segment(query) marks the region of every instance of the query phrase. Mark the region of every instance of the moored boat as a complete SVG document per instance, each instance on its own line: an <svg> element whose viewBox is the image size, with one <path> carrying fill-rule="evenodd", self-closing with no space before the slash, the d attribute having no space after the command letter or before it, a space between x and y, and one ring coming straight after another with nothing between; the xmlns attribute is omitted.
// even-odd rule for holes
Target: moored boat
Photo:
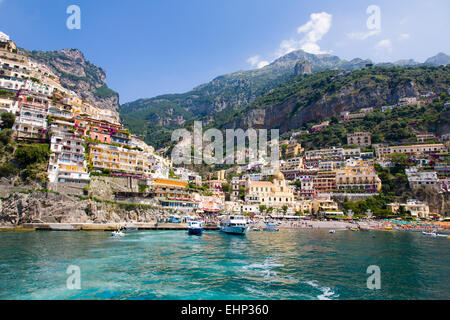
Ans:
<svg viewBox="0 0 450 320"><path fill-rule="evenodd" d="M221 221L218 225L221 231L222 231L229 234L242 235L249 231L249 227L247 224L247 220L242 216L229 216Z"/></svg>
<svg viewBox="0 0 450 320"><path fill-rule="evenodd" d="M276 225L272 225L268 223L266 223L266 227L263 228L263 231L275 232L279 231L279 230Z"/></svg>
<svg viewBox="0 0 450 320"><path fill-rule="evenodd" d="M198 235L202 234L204 230L203 226L203 222L197 221L193 220L195 221L190 221L188 227L188 233L194 235Z"/></svg>

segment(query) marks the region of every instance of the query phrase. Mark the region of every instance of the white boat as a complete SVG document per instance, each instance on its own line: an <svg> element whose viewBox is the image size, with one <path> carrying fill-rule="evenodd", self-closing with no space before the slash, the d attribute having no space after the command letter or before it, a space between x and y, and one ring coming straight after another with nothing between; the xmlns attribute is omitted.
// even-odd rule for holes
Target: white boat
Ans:
<svg viewBox="0 0 450 320"><path fill-rule="evenodd" d="M331 234L335 234L337 232L334 230L329 230L330 235Z"/></svg>
<svg viewBox="0 0 450 320"><path fill-rule="evenodd" d="M119 230L117 231L113 231L111 234L112 237L124 237L125 235L124 233Z"/></svg>
<svg viewBox="0 0 450 320"><path fill-rule="evenodd" d="M203 222L193 220L195 221L190 221L188 227L188 233L194 235L201 235L204 230L203 226Z"/></svg>
<svg viewBox="0 0 450 320"><path fill-rule="evenodd" d="M242 235L243 235L250 230L249 226L248 226L246 218L242 216L229 216L221 221L218 225L221 231L222 231L229 234Z"/></svg>
<svg viewBox="0 0 450 320"><path fill-rule="evenodd" d="M427 233L428 232L423 232L422 231L423 235L428 235L432 237L436 237L439 235L435 232Z"/></svg>

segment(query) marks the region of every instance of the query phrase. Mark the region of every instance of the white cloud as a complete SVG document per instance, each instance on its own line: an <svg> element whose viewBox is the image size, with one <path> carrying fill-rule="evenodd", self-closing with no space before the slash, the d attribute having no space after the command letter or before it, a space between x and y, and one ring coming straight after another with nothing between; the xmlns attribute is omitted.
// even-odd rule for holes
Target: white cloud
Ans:
<svg viewBox="0 0 450 320"><path fill-rule="evenodd" d="M410 35L405 33L404 34L400 34L399 36L399 40L408 40L410 37Z"/></svg>
<svg viewBox="0 0 450 320"><path fill-rule="evenodd" d="M381 51L382 50L386 50L391 51L392 49L392 43L390 39L385 39L380 41L379 41L375 46L376 49Z"/></svg>
<svg viewBox="0 0 450 320"><path fill-rule="evenodd" d="M330 30L332 23L332 15L325 12L315 13L311 14L310 19L307 23L301 26L297 29L297 33L301 34L305 33L304 37L299 40L294 39L286 40L282 41L279 48L275 54L277 58L292 52L300 49L304 51L309 53L316 54L327 53L326 51L322 51L317 43L317 42L321 40L326 33Z"/></svg>
<svg viewBox="0 0 450 320"><path fill-rule="evenodd" d="M262 68L268 65L270 63L267 61L262 60L260 56L258 55L251 57L246 61L253 67Z"/></svg>
<svg viewBox="0 0 450 320"><path fill-rule="evenodd" d="M275 59L297 50L302 50L309 53L318 54L328 53L327 51L323 51L317 43L327 34L331 27L332 23L332 15L325 12L315 13L310 15L310 20L305 24L297 28L297 34L305 34L301 39L295 39L283 40L273 56ZM261 59L260 55L255 55L246 61L254 67L261 68L269 64L269 62Z"/></svg>
<svg viewBox="0 0 450 320"><path fill-rule="evenodd" d="M305 37L300 41L301 45L301 49L307 52L315 54L324 53L317 44L330 29L332 24L332 15L325 12L315 13L311 14L310 19L306 24L298 28L297 32L300 34L305 33Z"/></svg>

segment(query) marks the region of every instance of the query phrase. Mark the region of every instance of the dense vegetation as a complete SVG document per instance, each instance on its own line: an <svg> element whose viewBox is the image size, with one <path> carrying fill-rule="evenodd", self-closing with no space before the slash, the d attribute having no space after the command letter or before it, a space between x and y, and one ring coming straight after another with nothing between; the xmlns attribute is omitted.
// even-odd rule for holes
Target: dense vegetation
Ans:
<svg viewBox="0 0 450 320"><path fill-rule="evenodd" d="M9 128L13 126L4 120L6 119L11 120L11 114L2 113L1 117L3 121L2 127L0 133L0 177L18 177L23 181L29 183L34 182L45 183L47 180L47 167L50 154L49 145L36 143L32 144L19 144L15 142L14 135L14 131Z"/></svg>
<svg viewBox="0 0 450 320"><path fill-rule="evenodd" d="M98 88L94 94L97 97L102 99L107 98L108 98L117 94L116 92L112 90L111 90L106 84Z"/></svg>
<svg viewBox="0 0 450 320"><path fill-rule="evenodd" d="M400 107L384 112L377 108L374 113L368 115L362 119L356 119L341 124L336 117L331 118L330 125L318 132L303 134L298 137L299 142L308 149L317 149L332 146L347 145L347 133L360 132L368 132L372 133L372 143L417 143L415 132L427 132L439 134L439 129L450 125L449 115L449 106L445 107L444 102L449 98L444 93L440 99L436 99L433 103L422 107L410 106ZM301 129L309 129L313 124L308 124Z"/></svg>

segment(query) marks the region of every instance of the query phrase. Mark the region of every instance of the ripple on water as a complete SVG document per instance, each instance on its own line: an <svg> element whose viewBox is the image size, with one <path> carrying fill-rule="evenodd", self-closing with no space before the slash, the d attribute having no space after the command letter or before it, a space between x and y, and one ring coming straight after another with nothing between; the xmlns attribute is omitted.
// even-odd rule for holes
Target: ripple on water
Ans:
<svg viewBox="0 0 450 320"><path fill-rule="evenodd" d="M375 239L371 233L338 232L331 239L328 232L304 230L283 230L278 233L250 233L245 237L230 236L219 232L208 231L200 237L190 237L186 232L170 231L127 232L124 239L111 239L108 233L79 233L44 232L24 234L0 233L0 250L2 257L0 268L0 299L348 299L450 299L450 269L449 241L445 239L434 239L424 238L419 234L391 233L376 233ZM366 270L369 265L379 265L382 272L382 290L368 292L366 285L367 276ZM66 290L67 270L68 265L78 265L81 269L81 291Z"/></svg>

